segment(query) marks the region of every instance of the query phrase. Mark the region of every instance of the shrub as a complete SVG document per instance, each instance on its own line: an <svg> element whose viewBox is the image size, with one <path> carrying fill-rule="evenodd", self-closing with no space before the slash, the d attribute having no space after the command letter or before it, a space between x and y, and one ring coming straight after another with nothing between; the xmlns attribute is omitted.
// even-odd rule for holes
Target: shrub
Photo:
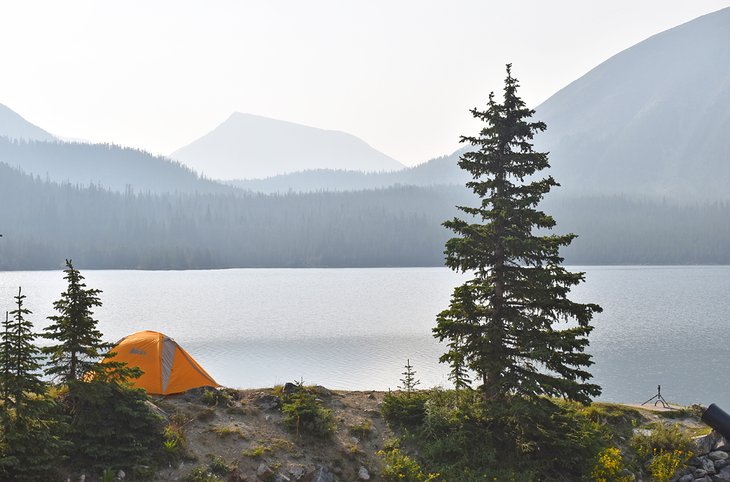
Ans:
<svg viewBox="0 0 730 482"><path fill-rule="evenodd" d="M649 471L656 482L666 482L673 478L678 469L685 466L693 454L690 452L678 450L674 450L670 452L656 452L649 464Z"/></svg>
<svg viewBox="0 0 730 482"><path fill-rule="evenodd" d="M349 432L351 435L358 436L364 438L370 436L372 433L373 426L371 421L368 419L364 419L363 421L355 424L349 427Z"/></svg>
<svg viewBox="0 0 730 482"><path fill-rule="evenodd" d="M429 398L429 394L424 392L414 392L410 394L397 394L389 393L385 395L381 408L381 413L390 426L395 427L413 428L423 424L426 409L425 404Z"/></svg>
<svg viewBox="0 0 730 482"><path fill-rule="evenodd" d="M685 453L691 452L694 447L691 437L680 429L677 425L672 424L660 423L652 430L650 434L637 434L632 437L631 442L631 447L643 462L647 461L656 454L678 451Z"/></svg>
<svg viewBox="0 0 730 482"><path fill-rule="evenodd" d="M74 382L70 384L68 392L64 395L63 404L72 421L70 429L69 439L72 444L71 461L74 466L102 470L108 468L129 470L137 466L155 465L164 449L165 440L162 419L151 411L146 404L146 396L145 391L110 382L93 380L88 382Z"/></svg>
<svg viewBox="0 0 730 482"><path fill-rule="evenodd" d="M632 475L624 474L625 469L621 452L617 447L610 447L599 453L596 463L591 474L592 478L597 482L630 482L634 479Z"/></svg>
<svg viewBox="0 0 730 482"><path fill-rule="evenodd" d="M200 465L193 468L190 473L185 479L186 482L222 482L223 479L212 473L207 466Z"/></svg>
<svg viewBox="0 0 730 482"><path fill-rule="evenodd" d="M438 480L439 474L425 474L418 463L414 459L403 453L396 447L379 451L377 454L382 457L385 465L382 474L382 480L389 482L421 482Z"/></svg>
<svg viewBox="0 0 730 482"><path fill-rule="evenodd" d="M284 415L284 424L298 434L303 433L324 438L328 437L336 430L336 423L332 411L323 407L321 403L302 383L298 383L292 393L282 395L281 409Z"/></svg>

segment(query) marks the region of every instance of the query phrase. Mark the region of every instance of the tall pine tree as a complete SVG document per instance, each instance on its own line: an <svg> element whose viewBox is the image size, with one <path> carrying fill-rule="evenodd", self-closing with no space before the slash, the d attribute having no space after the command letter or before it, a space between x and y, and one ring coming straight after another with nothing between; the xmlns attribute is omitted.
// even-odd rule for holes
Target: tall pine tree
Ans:
<svg viewBox="0 0 730 482"><path fill-rule="evenodd" d="M101 306L99 295L101 291L97 289L88 289L80 272L74 268L71 260L66 260L65 280L69 283L67 289L53 305L59 315L48 317L53 323L45 329L44 337L59 343L43 348L43 353L49 356L46 374L64 383L76 381L91 373L99 373L103 370L99 363L114 344L102 342L102 334L97 328L98 321L93 318L93 308Z"/></svg>
<svg viewBox="0 0 730 482"><path fill-rule="evenodd" d="M550 176L539 179L536 173L549 167L547 153L534 152L532 141L535 134L546 129L546 124L530 120L534 113L517 94L518 82L511 74L508 64L502 104L490 94L486 110L471 109L471 114L485 124L478 135L461 137L461 141L475 147L460 158L459 166L471 173L473 180L467 183L480 200L477 207L458 206L467 215L466 219L453 218L443 224L458 235L446 243L446 265L454 270L473 273L473 278L454 290L450 307L439 314L434 334L441 341L448 340L450 349L440 360L451 364L454 378L464 381L462 362L466 364L480 383L485 400L494 402L515 395L527 400L534 400L544 395L562 397L583 402L600 393L600 387L587 381L592 377L585 369L593 363L585 350L591 330L590 322L594 313L602 311L598 305L576 303L567 298L570 289L584 280L584 273L572 273L563 268L559 248L569 245L576 235L544 235L539 232L555 227L554 219L537 208L543 196L559 184Z"/></svg>

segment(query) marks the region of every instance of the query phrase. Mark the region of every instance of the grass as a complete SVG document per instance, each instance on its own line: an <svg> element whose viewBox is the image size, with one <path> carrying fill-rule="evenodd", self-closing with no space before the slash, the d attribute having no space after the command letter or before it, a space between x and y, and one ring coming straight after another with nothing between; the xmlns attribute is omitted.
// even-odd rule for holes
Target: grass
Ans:
<svg viewBox="0 0 730 482"><path fill-rule="evenodd" d="M281 451L291 452L294 448L294 444L287 440L279 438L273 438L243 450L241 454L245 457L254 458L258 458L270 452Z"/></svg>
<svg viewBox="0 0 730 482"><path fill-rule="evenodd" d="M212 432L223 438L228 437L235 435L242 439L247 439L247 436L243 433L239 427L230 425L218 425L209 430Z"/></svg>

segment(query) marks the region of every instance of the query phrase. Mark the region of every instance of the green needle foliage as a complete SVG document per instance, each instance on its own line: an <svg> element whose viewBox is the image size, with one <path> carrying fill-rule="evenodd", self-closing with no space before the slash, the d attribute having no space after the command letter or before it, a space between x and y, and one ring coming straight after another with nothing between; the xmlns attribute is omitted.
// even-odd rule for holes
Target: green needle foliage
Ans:
<svg viewBox="0 0 730 482"><path fill-rule="evenodd" d="M102 292L97 289L87 289L82 274L72 266L72 261L67 259L64 279L68 282L67 291L63 292L60 299L54 303L54 307L59 314L48 318L54 323L45 328L45 338L58 342L57 344L43 348L43 353L49 355L48 366L45 371L47 375L63 383L74 381L88 375L99 373L102 367L98 363L114 344L102 342L102 334L97 328L97 321L93 317L93 308L102 306L98 295Z"/></svg>
<svg viewBox="0 0 730 482"><path fill-rule="evenodd" d="M585 369L593 363L586 352L593 314L602 310L598 305L574 303L567 298L570 289L584 280L584 273L572 273L563 268L558 249L571 243L576 235L542 235L538 233L555 227L554 219L537 208L544 195L559 184L550 176L539 178L536 174L549 166L547 153L533 151L532 139L535 134L546 129L545 123L530 121L534 113L517 94L518 82L511 74L511 65L507 65L503 104L490 95L486 110L471 109L471 114L485 124L478 135L460 138L476 148L461 157L459 165L474 177L467 185L480 198L477 207L458 206L467 216L467 220L456 218L443 223L458 235L446 243L446 265L454 270L473 273L474 277L455 289L449 308L439 314L434 334L441 341L448 340L449 351L440 360L452 365L452 377L462 389L466 384L465 365L479 382L485 401L499 403L515 397L535 401L546 395L586 402L600 393L600 387L587 381L592 377ZM570 322L567 327L558 326L559 322Z"/></svg>
<svg viewBox="0 0 730 482"><path fill-rule="evenodd" d="M408 396L410 396L411 392L415 390L416 386L420 384L420 380L415 378L415 371L408 358L405 367L404 365L405 370L402 374L404 378L400 380L402 384L399 388L405 391Z"/></svg>
<svg viewBox="0 0 730 482"><path fill-rule="evenodd" d="M40 379L41 359L40 350L33 344L36 337L32 330L32 323L26 318L32 312L24 307L25 297L20 288L15 298L16 308L8 314L3 324L2 340L0 344L0 385L2 389L2 407L1 418L4 447L0 450L0 477L4 480L18 480L43 479L53 472L55 464L60 458L62 445L59 435L64 426L55 410L55 405L47 396L45 383Z"/></svg>

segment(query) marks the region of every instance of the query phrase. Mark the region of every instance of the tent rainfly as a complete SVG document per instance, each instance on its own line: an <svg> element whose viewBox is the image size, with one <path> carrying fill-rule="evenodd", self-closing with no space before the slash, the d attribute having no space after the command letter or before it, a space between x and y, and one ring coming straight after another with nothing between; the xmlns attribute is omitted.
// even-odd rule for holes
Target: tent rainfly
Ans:
<svg viewBox="0 0 730 482"><path fill-rule="evenodd" d="M166 395L184 392L193 388L208 386L216 387L220 386L190 355L171 338L161 333L150 331L141 331L121 339L111 351L115 356L108 360L116 362L125 362L131 367L138 367L144 372L141 377L133 381L133 385L139 388L143 388L151 395Z"/></svg>

